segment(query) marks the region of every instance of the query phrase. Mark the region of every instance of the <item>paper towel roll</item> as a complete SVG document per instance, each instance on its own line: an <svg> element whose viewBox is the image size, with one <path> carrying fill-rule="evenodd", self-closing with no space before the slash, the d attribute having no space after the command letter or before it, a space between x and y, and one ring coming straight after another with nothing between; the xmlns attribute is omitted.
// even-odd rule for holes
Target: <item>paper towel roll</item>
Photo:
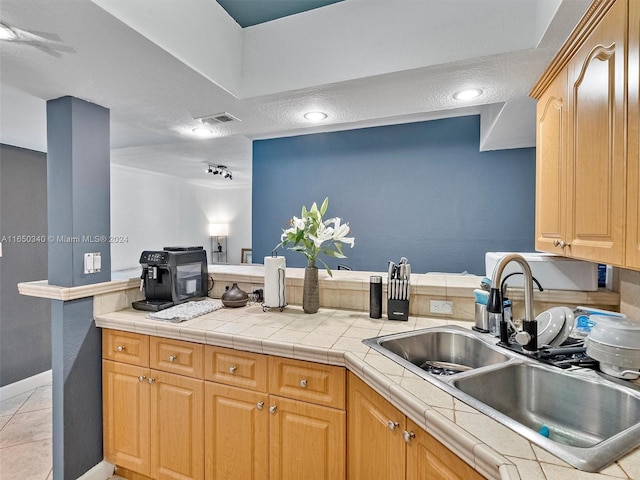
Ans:
<svg viewBox="0 0 640 480"><path fill-rule="evenodd" d="M283 307L286 305L285 296L285 283L286 261L285 257L279 256L269 256L264 258L264 298L265 306L270 307Z"/></svg>

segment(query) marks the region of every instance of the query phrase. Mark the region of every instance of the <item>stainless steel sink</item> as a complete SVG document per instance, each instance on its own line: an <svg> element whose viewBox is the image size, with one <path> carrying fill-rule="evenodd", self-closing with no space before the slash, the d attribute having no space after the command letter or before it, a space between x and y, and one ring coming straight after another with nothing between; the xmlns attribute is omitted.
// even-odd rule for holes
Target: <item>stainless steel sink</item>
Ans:
<svg viewBox="0 0 640 480"><path fill-rule="evenodd" d="M640 444L640 395L632 390L608 382L587 371L584 376L551 367L521 362L453 381L453 386L482 405L474 405L480 410L520 433L531 440L542 445L549 443L550 450L554 451L554 444L564 445L565 460L577 467L589 471L596 471ZM548 439L539 433L543 429L549 433Z"/></svg>
<svg viewBox="0 0 640 480"><path fill-rule="evenodd" d="M590 370L576 369L569 371L538 363L535 359L518 355L494 344L498 339L460 327L448 326L400 333L364 340L366 344L476 409L515 431L580 470L596 472L640 445L640 391L609 381ZM420 367L428 360L459 364L470 368L432 373ZM548 429L549 437L540 433Z"/></svg>
<svg viewBox="0 0 640 480"><path fill-rule="evenodd" d="M445 374L453 374L463 371L506 362L512 357L479 337L467 329L451 326L453 327L439 327L400 333L364 340L364 343L372 347L395 361L403 360L410 363L414 367L407 367L422 374L422 371L430 372L439 366L443 369Z"/></svg>

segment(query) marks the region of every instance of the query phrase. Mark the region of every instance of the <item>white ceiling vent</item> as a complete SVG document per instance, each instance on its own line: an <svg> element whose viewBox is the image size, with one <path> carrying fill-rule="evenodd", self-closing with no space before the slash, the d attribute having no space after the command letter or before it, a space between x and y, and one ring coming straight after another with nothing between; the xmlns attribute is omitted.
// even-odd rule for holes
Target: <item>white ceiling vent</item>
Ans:
<svg viewBox="0 0 640 480"><path fill-rule="evenodd" d="M212 125L231 122L236 121L240 121L238 118L226 112L222 112L217 114L209 115L202 117L196 118L196 120L200 120L202 123Z"/></svg>

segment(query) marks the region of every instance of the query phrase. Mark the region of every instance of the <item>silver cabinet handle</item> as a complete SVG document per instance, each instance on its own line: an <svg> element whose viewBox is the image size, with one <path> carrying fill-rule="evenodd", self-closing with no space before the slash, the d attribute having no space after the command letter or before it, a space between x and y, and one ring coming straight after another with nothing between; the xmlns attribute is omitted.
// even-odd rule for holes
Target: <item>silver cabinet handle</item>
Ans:
<svg viewBox="0 0 640 480"><path fill-rule="evenodd" d="M301 389L302 388L306 388L307 386L307 381L306 379L302 379L299 384L300 384Z"/></svg>
<svg viewBox="0 0 640 480"><path fill-rule="evenodd" d="M415 433L413 432L404 431L403 433L403 437L406 443L408 443L412 440L411 439L415 438Z"/></svg>
<svg viewBox="0 0 640 480"><path fill-rule="evenodd" d="M256 406L257 410L261 411L262 409L263 411L264 406L264 402L258 402Z"/></svg>
<svg viewBox="0 0 640 480"><path fill-rule="evenodd" d="M400 423L389 420L391 421L388 421L388 427L391 431L395 431L395 429L400 425L398 424Z"/></svg>
<svg viewBox="0 0 640 480"><path fill-rule="evenodd" d="M117 347L117 351L119 352L123 352L125 350L125 346L123 345L118 345Z"/></svg>
<svg viewBox="0 0 640 480"><path fill-rule="evenodd" d="M277 406L275 405L273 405L269 407L269 413L274 414L278 413L277 412Z"/></svg>
<svg viewBox="0 0 640 480"><path fill-rule="evenodd" d="M170 355L169 357L169 361L171 362L175 362L176 358L177 360L177 355Z"/></svg>
<svg viewBox="0 0 640 480"><path fill-rule="evenodd" d="M229 369L229 373L231 374L235 374L235 373L237 369L237 367L235 366L231 366Z"/></svg>
<svg viewBox="0 0 640 480"><path fill-rule="evenodd" d="M146 378L146 376L141 375L139 376L138 377L139 382L143 382Z"/></svg>
<svg viewBox="0 0 640 480"><path fill-rule="evenodd" d="M558 247L559 247L562 249L564 249L565 247L569 247L572 245L569 243L567 243L562 240L557 240L557 239L553 241L553 246Z"/></svg>
<svg viewBox="0 0 640 480"><path fill-rule="evenodd" d="M155 382L155 378L151 377L148 379L148 383L151 384Z"/></svg>

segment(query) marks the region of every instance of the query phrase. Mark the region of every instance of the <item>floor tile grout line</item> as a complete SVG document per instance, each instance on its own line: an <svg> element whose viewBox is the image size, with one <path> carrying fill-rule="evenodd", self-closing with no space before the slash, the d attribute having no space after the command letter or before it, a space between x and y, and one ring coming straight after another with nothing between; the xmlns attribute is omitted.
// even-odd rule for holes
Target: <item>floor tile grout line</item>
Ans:
<svg viewBox="0 0 640 480"><path fill-rule="evenodd" d="M9 445L0 447L0 450L3 450L16 447L27 445L34 443L40 443L45 441L49 441L53 439L53 437L46 437L48 438L44 438L37 440L25 441L25 442Z"/></svg>

